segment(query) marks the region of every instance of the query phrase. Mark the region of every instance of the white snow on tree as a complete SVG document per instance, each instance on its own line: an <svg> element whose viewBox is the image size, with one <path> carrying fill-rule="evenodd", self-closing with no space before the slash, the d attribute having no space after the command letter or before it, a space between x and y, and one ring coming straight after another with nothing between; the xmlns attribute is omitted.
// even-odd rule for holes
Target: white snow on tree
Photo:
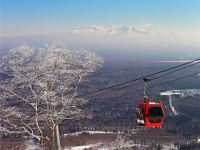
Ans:
<svg viewBox="0 0 200 150"><path fill-rule="evenodd" d="M81 113L81 106L86 103L86 99L78 96L78 88L81 82L85 81L89 74L95 72L96 69L102 66L103 59L92 52L87 50L70 50L60 45L53 44L51 45L46 45L41 48L32 47L25 44L19 47L11 49L7 55L3 56L2 61L0 64L0 73L7 77L0 80L0 103L6 105L9 100L14 99L22 102L28 107L24 108L7 108L14 111L5 110L8 112L1 112L0 122L5 125L0 127L1 130L8 133L18 133L20 132L35 138L41 143L47 140L52 150L54 147L55 139L55 135L57 135L58 150L59 148L59 134L58 125L66 119L71 119L79 117ZM44 126L48 128L51 132L50 136L44 133ZM29 113L24 112L23 109L27 109ZM13 117L6 117L3 115L9 115Z"/></svg>

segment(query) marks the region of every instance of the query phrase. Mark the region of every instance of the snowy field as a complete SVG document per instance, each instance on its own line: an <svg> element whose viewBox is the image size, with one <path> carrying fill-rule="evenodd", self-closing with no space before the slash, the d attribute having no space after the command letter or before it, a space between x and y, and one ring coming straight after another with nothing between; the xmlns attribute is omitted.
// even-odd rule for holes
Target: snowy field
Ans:
<svg viewBox="0 0 200 150"><path fill-rule="evenodd" d="M152 146L147 145L133 144L131 144L121 143L117 145L115 144L111 145L110 143L110 145L106 145L102 143L99 143L95 144L91 144L79 146L69 147L71 148L66 148L63 150L88 150L86 149L95 150L114 150L119 149L117 150L123 149L130 150L138 148L141 150L143 149L147 149L151 147ZM170 144L166 145L162 145L162 150L169 150L173 149L174 150L178 150L173 144Z"/></svg>
<svg viewBox="0 0 200 150"><path fill-rule="evenodd" d="M67 134L64 134L64 136L77 136L83 134L118 134L114 132L110 132L98 131L82 131L80 132L71 133Z"/></svg>
<svg viewBox="0 0 200 150"><path fill-rule="evenodd" d="M160 95L167 96L169 97L169 104L172 111L174 115L178 115L178 113L172 103L172 96L175 95L179 95L181 97L186 97L190 96L191 97L196 95L200 95L200 89L186 89L184 90L173 90L162 92L161 91Z"/></svg>

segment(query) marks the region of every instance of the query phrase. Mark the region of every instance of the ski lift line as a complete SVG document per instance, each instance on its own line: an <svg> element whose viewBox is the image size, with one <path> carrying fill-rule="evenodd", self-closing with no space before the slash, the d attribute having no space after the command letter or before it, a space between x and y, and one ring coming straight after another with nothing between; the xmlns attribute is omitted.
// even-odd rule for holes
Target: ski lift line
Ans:
<svg viewBox="0 0 200 150"><path fill-rule="evenodd" d="M188 65L186 66L172 71L164 74L157 77L155 77L151 79L148 80L151 81L152 81L160 78L168 75L173 73L187 68L197 64L200 63L200 62L195 62L197 63L194 63L190 65ZM143 83L144 82L139 82L141 83L137 83L132 85L125 86L117 89L115 90L121 90L131 87L135 86L139 87L136 85L142 85ZM108 94L116 91L106 91L108 92L101 93L94 95L88 97L91 98L102 95L107 94Z"/></svg>
<svg viewBox="0 0 200 150"><path fill-rule="evenodd" d="M88 97L88 98L92 98L98 96L107 94L115 92L116 91L110 91L102 93L101 93L94 95ZM139 83L132 85L124 87L122 87L116 90L121 90L131 87L139 85L140 85L144 82L140 82L142 83Z"/></svg>
<svg viewBox="0 0 200 150"><path fill-rule="evenodd" d="M163 85L175 82L176 81L180 80L191 77L192 76L194 76L200 74L200 72L198 72L185 76L181 77L173 80L161 83L147 88L148 89L150 89Z"/></svg>
<svg viewBox="0 0 200 150"><path fill-rule="evenodd" d="M169 81L154 85L147 88L148 89L152 89L159 86L172 83L177 81L180 80L194 76L200 74L200 72L198 72L185 76L179 78ZM116 99L127 95L131 93L129 92L124 94L123 94L116 97L113 97ZM136 93L143 92L143 88L142 90L138 90L134 91L134 95ZM108 98L110 99L106 99L109 100L114 99L112 98Z"/></svg>
<svg viewBox="0 0 200 150"><path fill-rule="evenodd" d="M187 68L197 64L200 63L200 62L195 62L197 63L194 63L190 65L183 67L179 69L174 70L170 72L164 74L150 79L148 80L150 81L160 78L164 76L167 76L168 75L176 72Z"/></svg>
<svg viewBox="0 0 200 150"><path fill-rule="evenodd" d="M173 69L178 68L185 65L196 62L198 62L200 59L195 59L195 60L185 63L184 63L180 65L175 66L170 68L159 71L148 75L134 79L129 81L123 82L122 83L113 85L106 88L101 88L103 89L96 90L83 94L78 95L75 97L80 97L91 94L102 91L116 87L126 84L130 83L143 79L145 77L145 78L149 77L162 73Z"/></svg>
<svg viewBox="0 0 200 150"><path fill-rule="evenodd" d="M147 89L152 89L159 86L172 83L177 81L180 80L191 77L192 76L198 75L200 72L198 72L185 76L172 80L158 84L148 87ZM140 90L136 90L135 93L142 92L143 90L144 89Z"/></svg>
<svg viewBox="0 0 200 150"><path fill-rule="evenodd" d="M173 71L167 73L157 77L155 77L151 79L150 78L148 82L155 80L168 75L181 70L185 69L194 65L200 63L200 62L198 62L193 64L180 68L181 69L177 69ZM140 83L139 83L132 85L127 86L117 89L120 90L131 87L143 84L143 82ZM107 92L105 93L101 93L104 94L110 93L111 92ZM97 94L99 95L95 95L97 96L101 95L101 94Z"/></svg>

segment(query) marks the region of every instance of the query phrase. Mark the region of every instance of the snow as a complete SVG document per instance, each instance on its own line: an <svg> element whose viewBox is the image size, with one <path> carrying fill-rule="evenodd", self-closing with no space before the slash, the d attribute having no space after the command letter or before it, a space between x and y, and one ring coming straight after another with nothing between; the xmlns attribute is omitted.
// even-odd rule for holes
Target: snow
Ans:
<svg viewBox="0 0 200 150"><path fill-rule="evenodd" d="M66 148L63 150L83 150L88 149L94 147L96 147L102 143L98 143L96 144L91 144L79 146L69 147L71 148Z"/></svg>
<svg viewBox="0 0 200 150"><path fill-rule="evenodd" d="M114 132L110 132L98 131L82 131L80 132L70 133L68 134L64 134L64 136L77 136L84 133L89 134L118 134Z"/></svg>
<svg viewBox="0 0 200 150"><path fill-rule="evenodd" d="M174 114L174 115L178 115L178 114L173 105L172 104L172 96L171 95L167 96L169 97L169 101L170 107L172 111Z"/></svg>
<svg viewBox="0 0 200 150"><path fill-rule="evenodd" d="M149 145L133 144L121 143L117 145L111 145L113 144L109 145L110 144L103 145L103 143L98 143L96 144L90 144L78 146L68 147L70 148L66 148L63 150L84 150L88 149L93 148L100 150L109 150L122 149L126 149L133 148L135 146L139 148L148 148L149 146ZM170 150L172 149L177 150L176 146L175 148L173 144L163 144L165 145L161 145L163 146L163 150Z"/></svg>
<svg viewBox="0 0 200 150"><path fill-rule="evenodd" d="M64 150L82 150L93 147L92 145L84 145L82 146L78 146L72 147L68 149L68 148Z"/></svg>
<svg viewBox="0 0 200 150"><path fill-rule="evenodd" d="M197 140L197 143L200 143L200 136Z"/></svg>
<svg viewBox="0 0 200 150"><path fill-rule="evenodd" d="M5 128L0 126L0 132L3 132L1 133L5 132L9 133L10 131L9 130Z"/></svg>
<svg viewBox="0 0 200 150"><path fill-rule="evenodd" d="M174 107L172 103L172 97L173 93L171 91L168 91L160 93L160 95L165 95L169 97L169 104L172 111L174 115L178 115L178 114ZM175 93L175 95L180 95L177 93Z"/></svg>
<svg viewBox="0 0 200 150"><path fill-rule="evenodd" d="M26 149L24 150L41 150L44 149L40 147L39 144L36 143L32 140L30 140L26 142Z"/></svg>
<svg viewBox="0 0 200 150"><path fill-rule="evenodd" d="M117 146L112 145L114 146L111 145L113 144L109 145L104 145L103 147L103 143L98 143L96 144L91 144L79 146L69 147L71 148L66 148L63 150L85 150L90 148L94 148L100 150L114 150L120 148L130 148L134 146L143 147L148 147L148 145L145 145L141 146L141 144L121 144Z"/></svg>
<svg viewBox="0 0 200 150"><path fill-rule="evenodd" d="M176 150L177 150L179 149L175 147L174 144L169 144L167 145L161 145L163 146L163 150L173 150L171 149Z"/></svg>
<svg viewBox="0 0 200 150"><path fill-rule="evenodd" d="M172 96L173 95L181 95L181 93L176 90L177 91L173 90L171 91L161 92L160 95Z"/></svg>
<svg viewBox="0 0 200 150"><path fill-rule="evenodd" d="M168 95L166 96L173 95L181 95L179 96L184 97L191 96L200 95L200 89L186 89L182 90L172 90L164 92L161 92L160 95Z"/></svg>
<svg viewBox="0 0 200 150"><path fill-rule="evenodd" d="M181 95L179 96L184 97L191 96L200 95L200 89L187 89L183 90L173 90L162 92L161 91L160 95L167 96L169 97L169 104L172 111L174 115L178 115L178 114L174 107L172 103L172 96L175 95Z"/></svg>
<svg viewBox="0 0 200 150"><path fill-rule="evenodd" d="M200 95L200 89L187 89L183 90L172 90L173 95L175 93L179 93L180 96L183 97L191 96Z"/></svg>

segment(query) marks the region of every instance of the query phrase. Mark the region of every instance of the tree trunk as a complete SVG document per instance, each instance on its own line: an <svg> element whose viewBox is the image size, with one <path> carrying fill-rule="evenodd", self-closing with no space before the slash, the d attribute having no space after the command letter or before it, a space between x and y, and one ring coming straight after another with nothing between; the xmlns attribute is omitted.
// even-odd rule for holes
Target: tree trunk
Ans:
<svg viewBox="0 0 200 150"><path fill-rule="evenodd" d="M50 146L50 150L54 150L54 146L55 140L54 141L55 137L55 130L53 130L52 133L52 135L49 146Z"/></svg>
<svg viewBox="0 0 200 150"><path fill-rule="evenodd" d="M61 150L61 146L60 139L59 127L57 123L56 128L56 138L57 150Z"/></svg>

